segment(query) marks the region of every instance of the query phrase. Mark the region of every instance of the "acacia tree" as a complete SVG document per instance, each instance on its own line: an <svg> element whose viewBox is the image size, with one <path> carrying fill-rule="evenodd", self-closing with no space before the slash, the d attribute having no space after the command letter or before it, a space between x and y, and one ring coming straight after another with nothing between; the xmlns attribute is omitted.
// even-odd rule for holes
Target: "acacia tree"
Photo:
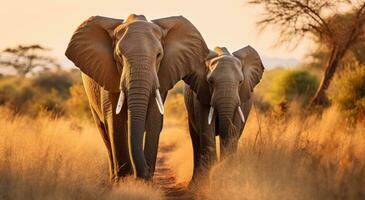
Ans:
<svg viewBox="0 0 365 200"><path fill-rule="evenodd" d="M321 105L325 103L325 91L328 87L341 61L347 52L358 42L364 39L365 9L365 0L251 0L250 3L260 5L264 7L264 12L261 19L257 24L263 29L268 28L271 24L280 28L280 36L278 44L289 43L293 43L297 45L303 37L309 37L326 46L329 51L328 59L324 68L324 72L323 77L315 95L311 101L312 105ZM341 12L341 8L347 10Z"/></svg>
<svg viewBox="0 0 365 200"><path fill-rule="evenodd" d="M39 71L43 71L48 70L55 67L59 68L60 66L55 59L47 55L46 52L50 50L48 49L36 44L37 45L27 45L29 46L18 45L17 47L4 49L0 54L0 65L5 66L9 66L15 69L19 75L23 76L30 73L36 69Z"/></svg>

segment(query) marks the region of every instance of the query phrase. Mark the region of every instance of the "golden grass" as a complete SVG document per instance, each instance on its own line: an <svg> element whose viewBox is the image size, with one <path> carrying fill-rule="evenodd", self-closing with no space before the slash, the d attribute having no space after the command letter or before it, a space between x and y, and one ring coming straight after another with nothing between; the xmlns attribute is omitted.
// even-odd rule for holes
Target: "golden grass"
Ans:
<svg viewBox="0 0 365 200"><path fill-rule="evenodd" d="M345 119L335 107L330 108L321 114L304 115L303 111L293 106L289 114L285 115L276 113L260 113L253 108L239 145L239 149L237 154L215 165L211 171L209 179L201 183L196 195L200 198L204 197L208 199L365 199L365 127L362 123L350 128ZM177 147L168 161L173 168L180 182L187 183L191 177L192 169L192 152L191 143L188 135L186 122L181 121L180 125L166 130L170 136L165 138L166 141L173 141ZM175 113L185 113L184 108L180 112Z"/></svg>
<svg viewBox="0 0 365 200"><path fill-rule="evenodd" d="M162 192L157 188L145 183L137 182L131 179L127 179L112 189L108 185L108 174L106 154L105 149L93 123L88 121L83 121L80 123L75 119L56 118L45 115L40 116L35 119L23 116L15 116L5 109L0 109L0 117L0 199L10 200L17 199L159 199L163 198Z"/></svg>
<svg viewBox="0 0 365 200"><path fill-rule="evenodd" d="M209 179L201 183L196 196L212 199L365 199L365 126L361 124L350 128L335 107L327 110L322 114L305 116L298 110L287 115L281 115L273 113L260 113L253 109L240 142L240 147L237 154L215 165L210 173ZM42 115L34 119L22 116L14 116L4 109L0 111L0 199L159 199L163 198L162 192L156 186L127 179L117 188L112 189L107 186L108 179L106 153L101 140L92 122L84 121L77 124L75 119L58 118ZM166 112L163 132L161 136L161 143L176 146L167 161L175 173L178 182L187 184L190 179L192 171L192 149L187 127L186 114L181 93L169 97L165 107Z"/></svg>
<svg viewBox="0 0 365 200"><path fill-rule="evenodd" d="M252 111L249 121L241 139L238 154L216 165L211 171L209 181L201 194L211 199L365 199L365 126L360 126L351 128L347 126L342 117L335 108L331 108L319 116L304 117L297 114L285 117L274 115L266 115Z"/></svg>

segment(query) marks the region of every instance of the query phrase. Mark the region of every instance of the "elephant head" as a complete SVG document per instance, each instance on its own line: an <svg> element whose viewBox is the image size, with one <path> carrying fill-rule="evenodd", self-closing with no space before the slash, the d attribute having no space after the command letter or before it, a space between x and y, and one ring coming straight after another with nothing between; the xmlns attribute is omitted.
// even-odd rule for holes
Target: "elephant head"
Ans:
<svg viewBox="0 0 365 200"><path fill-rule="evenodd" d="M149 102L155 100L159 110L163 114L163 101L160 94L165 95L170 88L178 81L187 76L194 73L194 67L204 65L204 61L209 51L200 33L188 20L181 16L170 17L149 21L142 15L131 14L126 20L108 18L99 16L91 17L79 26L73 35L66 51L66 56L84 73L89 76L107 91L120 93L118 104L113 106L117 113L120 112L122 106L127 106L128 112L129 145L131 158L136 177L149 178L148 168L143 151L143 141Z"/></svg>
<svg viewBox="0 0 365 200"><path fill-rule="evenodd" d="M262 76L264 69L263 65L257 52L252 47L248 46L235 52L231 55L227 49L218 47L211 51L207 65L209 69L207 76L207 80L212 95L211 98L210 105L211 105L208 117L208 124L212 122L214 115L218 120L216 126L221 138L221 149L226 150L228 149L235 150L240 135L238 132L244 125L249 111L250 97L254 87L258 84Z"/></svg>

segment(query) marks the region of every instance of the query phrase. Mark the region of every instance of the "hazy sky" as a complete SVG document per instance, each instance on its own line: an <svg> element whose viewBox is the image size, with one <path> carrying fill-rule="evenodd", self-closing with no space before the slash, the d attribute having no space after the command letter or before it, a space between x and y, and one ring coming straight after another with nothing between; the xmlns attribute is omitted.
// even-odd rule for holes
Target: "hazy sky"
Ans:
<svg viewBox="0 0 365 200"><path fill-rule="evenodd" d="M108 0L99 1L85 0L34 0L30 1L26 0L11 0L9 1L1 0L0 15L0 22L1 26L0 35L0 47L1 49L19 44L26 44L39 43L54 50L53 55L57 56L62 62L66 61L64 51L73 32L79 24L90 16L99 15L125 19L130 13L143 14L149 19L159 18L176 15L182 15L189 19L200 31L211 49L217 46L225 46L232 52L249 44L255 48L264 58L265 62L271 64L279 58L279 62L289 63L293 58L299 60L303 57L309 45L308 42L300 46L295 51L289 51L286 47L278 48L271 47L275 43L276 33L273 29L259 35L255 24L259 17L260 9L251 5L248 5L246 0L205 1L197 0Z"/></svg>

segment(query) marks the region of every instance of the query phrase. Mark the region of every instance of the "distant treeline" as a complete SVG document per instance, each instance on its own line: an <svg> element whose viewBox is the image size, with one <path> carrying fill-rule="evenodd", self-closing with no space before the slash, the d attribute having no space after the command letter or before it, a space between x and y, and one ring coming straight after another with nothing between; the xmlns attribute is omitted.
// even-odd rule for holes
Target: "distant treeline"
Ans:
<svg viewBox="0 0 365 200"><path fill-rule="evenodd" d="M16 75L10 76L2 76L0 79L0 105L9 107L16 113L35 115L37 115L41 112L50 112L56 115L60 116L62 115L82 117L89 116L88 103L83 87L81 83L80 72L77 70L66 71L62 70L56 70L58 71L40 73L35 76L29 77Z"/></svg>

